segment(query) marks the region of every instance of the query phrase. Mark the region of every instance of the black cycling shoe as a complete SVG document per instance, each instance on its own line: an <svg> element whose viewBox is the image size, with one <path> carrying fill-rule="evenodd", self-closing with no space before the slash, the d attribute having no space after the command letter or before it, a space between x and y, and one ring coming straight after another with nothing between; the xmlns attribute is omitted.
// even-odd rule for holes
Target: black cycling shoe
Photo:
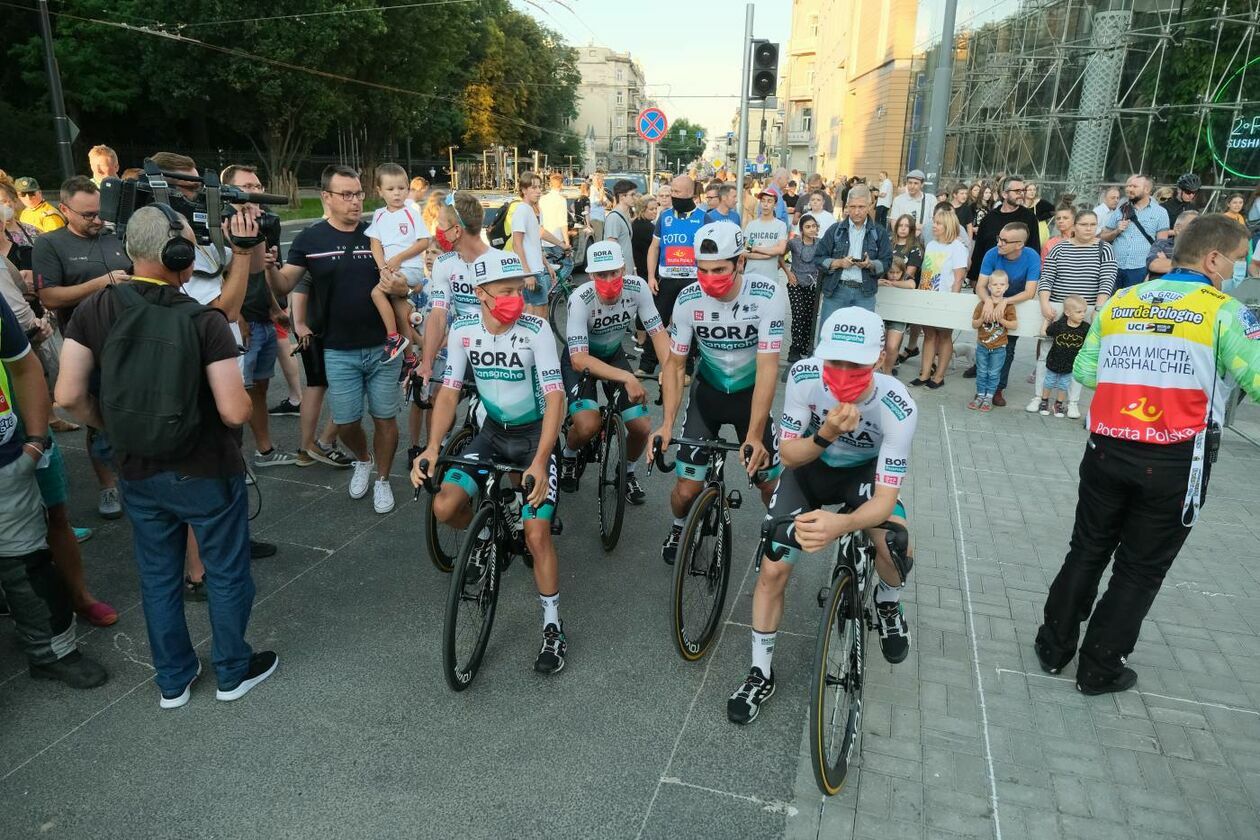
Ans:
<svg viewBox="0 0 1260 840"><path fill-rule="evenodd" d="M889 602L887 603L876 603L877 628L881 650L886 661L893 664L900 663L906 659L911 645L911 636L899 602Z"/></svg>
<svg viewBox="0 0 1260 840"><path fill-rule="evenodd" d="M633 505L639 506L645 503L646 493L639 482L635 473L628 473L626 480L626 497L628 502Z"/></svg>
<svg viewBox="0 0 1260 840"><path fill-rule="evenodd" d="M1093 696L1109 693L1121 692L1133 688L1137 682L1137 674L1132 668L1124 667L1118 675L1109 681L1096 684L1086 684L1079 681L1079 676L1076 684L1077 690L1086 695Z"/></svg>
<svg viewBox="0 0 1260 840"><path fill-rule="evenodd" d="M577 491L579 486L577 468L578 466L576 457L571 457L561 456L560 461L560 466L559 485L560 489L566 492L572 493Z"/></svg>
<svg viewBox="0 0 1260 840"><path fill-rule="evenodd" d="M674 565L676 557L677 550L680 543L683 529L681 525L672 524L671 529L662 547L662 559L668 565Z"/></svg>
<svg viewBox="0 0 1260 840"><path fill-rule="evenodd" d="M772 672L768 678L754 665L741 685L728 699L727 707L728 719L733 723L741 725L749 724L755 720L762 704L773 696L775 688Z"/></svg>
<svg viewBox="0 0 1260 840"><path fill-rule="evenodd" d="M563 669L565 665L565 658L567 651L567 640L563 631L563 623L559 626L552 624L547 624L543 632L543 644L534 665L535 671L542 674L551 675Z"/></svg>

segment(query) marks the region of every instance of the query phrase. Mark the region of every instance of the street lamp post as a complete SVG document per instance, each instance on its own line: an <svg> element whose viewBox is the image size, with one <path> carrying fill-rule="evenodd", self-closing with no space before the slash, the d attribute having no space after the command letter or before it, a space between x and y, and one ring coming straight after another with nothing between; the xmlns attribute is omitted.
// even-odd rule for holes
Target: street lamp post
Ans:
<svg viewBox="0 0 1260 840"><path fill-rule="evenodd" d="M46 70L48 78L50 99L53 111L57 148L63 177L67 179L74 175L74 170L71 147L72 141L70 123L65 111L63 92L54 50L47 0L40 0L39 5L40 30L44 44Z"/></svg>

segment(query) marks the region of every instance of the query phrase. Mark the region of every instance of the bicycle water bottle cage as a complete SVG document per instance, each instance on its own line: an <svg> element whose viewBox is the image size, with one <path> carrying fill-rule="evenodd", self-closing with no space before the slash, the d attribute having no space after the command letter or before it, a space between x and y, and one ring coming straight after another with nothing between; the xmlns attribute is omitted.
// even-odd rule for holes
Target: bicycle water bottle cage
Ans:
<svg viewBox="0 0 1260 840"><path fill-rule="evenodd" d="M728 507L733 510L737 510L741 507L742 501L742 497L740 493L737 489L733 489L728 492L727 501Z"/></svg>

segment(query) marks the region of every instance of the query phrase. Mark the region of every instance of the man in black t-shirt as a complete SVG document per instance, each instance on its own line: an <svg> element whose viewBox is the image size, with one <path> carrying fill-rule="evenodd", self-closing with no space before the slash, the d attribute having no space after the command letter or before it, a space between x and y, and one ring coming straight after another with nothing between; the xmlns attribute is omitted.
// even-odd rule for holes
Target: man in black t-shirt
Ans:
<svg viewBox="0 0 1260 840"><path fill-rule="evenodd" d="M967 276L973 284L977 281L984 256L988 251L996 246L1001 230L1007 225L1014 222L1023 223L1029 232L1026 246L1040 255L1041 247L1038 221L1033 210L1022 205L1025 189L1024 179L1016 175L1008 176L1003 186L1000 205L986 215L977 228L971 260Z"/></svg>
<svg viewBox="0 0 1260 840"><path fill-rule="evenodd" d="M356 170L335 164L324 169L320 185L328 217L303 230L288 248L287 263L271 281L274 290L281 294L291 291L307 298L303 323L294 323L300 341L320 347L334 419L342 440L355 456L348 494L355 500L366 496L375 465L374 508L381 515L394 510L394 498L387 478L398 443L397 413L401 389L398 384L402 357L382 363L386 330L370 295L374 287L384 282L389 293L400 296L408 292L405 280L399 274L392 285L381 280L362 218L364 191ZM373 452L369 450L360 422L366 408L374 423ZM311 313L323 316L323 323L310 325Z"/></svg>
<svg viewBox="0 0 1260 840"><path fill-rule="evenodd" d="M162 709L185 705L202 667L188 633L181 598L188 531L194 532L211 591L210 612L219 700L236 700L272 674L279 661L274 651L254 652L244 638L256 590L250 572L249 508L239 428L249 419L250 406L237 365L237 345L221 310L210 308L194 316L200 349L199 416L196 443L185 457L160 459L118 451L117 458L139 573L144 610ZM55 396L65 410L93 427L106 428L94 389L109 336L123 308L117 290L107 287L83 301L67 330ZM178 288L192 275L192 265L176 273L161 263L161 252L172 236L170 219L154 206L135 211L128 226L128 253L135 263L133 288L151 304L174 307L198 305ZM185 221L179 236L194 243L191 229Z"/></svg>

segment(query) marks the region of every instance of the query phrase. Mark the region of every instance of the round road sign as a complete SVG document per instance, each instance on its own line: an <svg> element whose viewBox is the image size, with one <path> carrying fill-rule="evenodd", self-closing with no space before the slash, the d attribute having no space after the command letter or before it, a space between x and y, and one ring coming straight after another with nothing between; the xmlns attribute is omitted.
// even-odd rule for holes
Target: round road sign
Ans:
<svg viewBox="0 0 1260 840"><path fill-rule="evenodd" d="M656 107L650 107L642 110L638 115L636 123L637 133L641 138L650 143L656 143L668 132L668 121L663 111Z"/></svg>

